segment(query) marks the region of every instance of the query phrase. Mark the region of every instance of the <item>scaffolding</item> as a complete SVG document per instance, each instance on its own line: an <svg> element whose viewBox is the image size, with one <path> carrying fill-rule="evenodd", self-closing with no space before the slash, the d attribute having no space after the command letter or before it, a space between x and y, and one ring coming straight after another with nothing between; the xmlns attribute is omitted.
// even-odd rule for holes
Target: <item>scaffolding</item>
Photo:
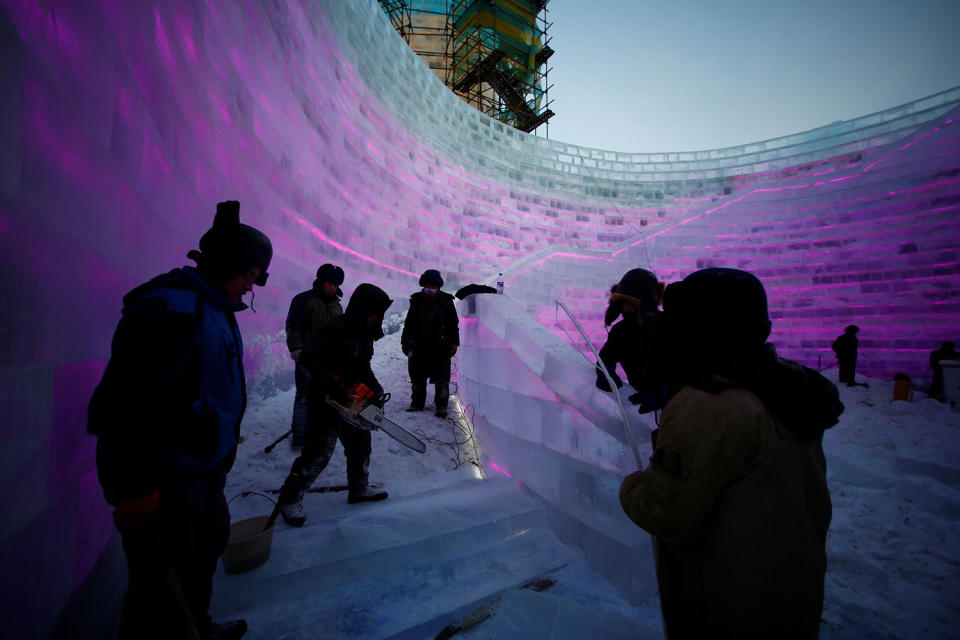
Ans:
<svg viewBox="0 0 960 640"><path fill-rule="evenodd" d="M450 0L380 0L381 7L390 19L394 28L414 51L448 87L451 83L451 70L452 48L454 37L450 4Z"/></svg>
<svg viewBox="0 0 960 640"><path fill-rule="evenodd" d="M396 30L447 86L474 108L519 130L530 132L547 123L554 114L549 108L548 60L553 53L547 35L546 0L380 0L381 5Z"/></svg>

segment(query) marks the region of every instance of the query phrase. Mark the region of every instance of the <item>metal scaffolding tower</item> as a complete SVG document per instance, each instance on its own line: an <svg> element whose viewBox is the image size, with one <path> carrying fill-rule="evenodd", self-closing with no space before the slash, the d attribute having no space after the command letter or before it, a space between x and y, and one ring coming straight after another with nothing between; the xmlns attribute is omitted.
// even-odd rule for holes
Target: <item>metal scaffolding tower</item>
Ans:
<svg viewBox="0 0 960 640"><path fill-rule="evenodd" d="M548 60L553 53L547 34L546 0L380 0L381 5L397 31L448 87L473 107L488 115L525 132L531 132L547 122L554 114L549 108Z"/></svg>

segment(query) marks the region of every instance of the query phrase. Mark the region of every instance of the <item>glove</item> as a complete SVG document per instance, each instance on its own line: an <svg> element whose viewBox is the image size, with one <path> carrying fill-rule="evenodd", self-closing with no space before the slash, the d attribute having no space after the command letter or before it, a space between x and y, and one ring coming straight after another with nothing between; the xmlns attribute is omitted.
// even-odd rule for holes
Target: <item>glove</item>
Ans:
<svg viewBox="0 0 960 640"><path fill-rule="evenodd" d="M405 356L409 356L411 351L410 345L402 343L401 346L402 352L403 352Z"/></svg>
<svg viewBox="0 0 960 640"><path fill-rule="evenodd" d="M159 493L155 489L152 493L133 499L124 499L119 501L113 513L113 518L118 525L130 527L137 527L142 525L148 521L154 514L157 510L159 505Z"/></svg>
<svg viewBox="0 0 960 640"><path fill-rule="evenodd" d="M458 350L458 345L454 344L450 346L450 357L451 357L455 356Z"/></svg>
<svg viewBox="0 0 960 640"><path fill-rule="evenodd" d="M296 362L298 361L301 351L301 349L295 349L290 352L290 355L292 359Z"/></svg>

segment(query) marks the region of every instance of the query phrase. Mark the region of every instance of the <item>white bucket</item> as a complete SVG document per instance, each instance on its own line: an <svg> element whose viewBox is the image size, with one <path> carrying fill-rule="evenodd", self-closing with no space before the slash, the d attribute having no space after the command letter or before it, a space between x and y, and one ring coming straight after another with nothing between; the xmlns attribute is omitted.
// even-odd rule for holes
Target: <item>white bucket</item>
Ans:
<svg viewBox="0 0 960 640"><path fill-rule="evenodd" d="M943 386L944 396L947 401L953 403L960 403L960 360L941 360L940 364L942 368L943 376Z"/></svg>

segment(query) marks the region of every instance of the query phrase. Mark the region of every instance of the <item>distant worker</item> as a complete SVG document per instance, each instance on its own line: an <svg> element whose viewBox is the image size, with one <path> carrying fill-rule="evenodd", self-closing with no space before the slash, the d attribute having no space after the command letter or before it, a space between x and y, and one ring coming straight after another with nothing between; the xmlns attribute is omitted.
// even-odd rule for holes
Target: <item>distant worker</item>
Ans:
<svg viewBox="0 0 960 640"><path fill-rule="evenodd" d="M627 477L620 488L620 501L626 516L656 537L656 572L667 639L762 638L817 639L823 605L827 531L832 514L822 442L823 430L836 424L843 409L835 385L815 371L776 356L773 346L765 343L771 328L763 285L751 274L733 269L712 268L698 271L666 288L662 311L668 396L654 440L650 466Z"/></svg>
<svg viewBox="0 0 960 640"><path fill-rule="evenodd" d="M408 371L412 386L410 412L423 410L426 400L428 379L434 384L435 390L434 400L436 417L446 418L448 411L449 387L451 372L451 359L456 353L460 342L459 321L452 295L439 289L444 285L440 272L434 269L428 269L421 275L419 282L422 290L411 295L409 308L401 336L401 347L404 354L408 356Z"/></svg>
<svg viewBox="0 0 960 640"><path fill-rule="evenodd" d="M838 357L839 378L839 382L844 383L848 386L856 386L855 377L855 372L858 349L858 341L857 334L860 328L855 325L850 325L845 328L844 333L839 336L832 344L832 349Z"/></svg>
<svg viewBox="0 0 960 640"><path fill-rule="evenodd" d="M930 365L933 371L933 381L927 396L933 398L943 401L945 400L943 371L941 364L941 360L960 360L960 354L955 349L954 343L950 341L945 341L938 350L933 351L930 356Z"/></svg>
<svg viewBox="0 0 960 640"><path fill-rule="evenodd" d="M664 290L664 283L659 283L654 274L644 269L638 268L626 272L618 283L612 287L608 306L605 315L605 324L609 326L619 317L623 318L610 329L606 342L599 352L600 359L618 388L624 384L615 371L618 363L623 367L629 383L637 391L628 398L635 404L640 404L639 413L646 413L662 407L662 387L654 353L659 334L659 326L662 313L659 309ZM602 370L597 366L596 386L603 391L612 391Z"/></svg>
<svg viewBox="0 0 960 640"><path fill-rule="evenodd" d="M298 363L301 351L309 336L328 320L344 314L340 303L343 293L340 287L344 281L344 270L340 267L327 263L319 267L316 273L316 278L311 289L298 294L292 299L286 319L286 342L291 356L295 364L295 383L296 387L292 423L292 448L302 448L305 426L308 418L306 397L308 386L308 375L303 367Z"/></svg>

